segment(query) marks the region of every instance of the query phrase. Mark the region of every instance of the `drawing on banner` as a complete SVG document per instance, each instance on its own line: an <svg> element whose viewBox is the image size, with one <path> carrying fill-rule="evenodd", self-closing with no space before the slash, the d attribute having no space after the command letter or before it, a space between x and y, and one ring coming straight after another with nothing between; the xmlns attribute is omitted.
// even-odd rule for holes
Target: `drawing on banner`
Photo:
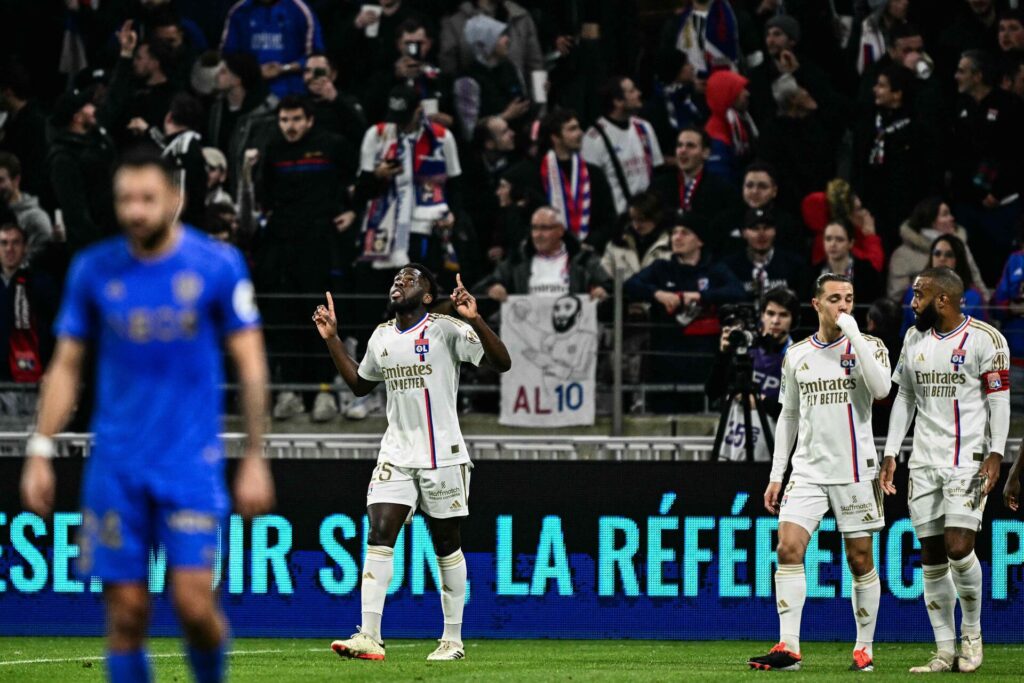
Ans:
<svg viewBox="0 0 1024 683"><path fill-rule="evenodd" d="M502 305L502 336L509 350L516 372L502 375L501 424L520 426L560 426L593 424L598 337L596 303L588 298L570 294L557 297L531 296L512 296Z"/></svg>

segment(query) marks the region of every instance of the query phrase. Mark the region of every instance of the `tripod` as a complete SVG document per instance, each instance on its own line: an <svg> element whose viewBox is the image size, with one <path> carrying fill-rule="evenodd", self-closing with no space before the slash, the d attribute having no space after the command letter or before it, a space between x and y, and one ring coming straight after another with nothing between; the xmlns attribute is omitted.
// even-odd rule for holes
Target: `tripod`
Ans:
<svg viewBox="0 0 1024 683"><path fill-rule="evenodd" d="M732 374L727 385L726 399L723 403L712 451L713 460L719 460L733 398L738 395L743 412L744 440L747 462L754 462L754 444L751 419L751 402L753 402L769 453L774 452L774 436L769 426L762 400L752 385L753 365L750 355L745 349L737 349L733 356Z"/></svg>

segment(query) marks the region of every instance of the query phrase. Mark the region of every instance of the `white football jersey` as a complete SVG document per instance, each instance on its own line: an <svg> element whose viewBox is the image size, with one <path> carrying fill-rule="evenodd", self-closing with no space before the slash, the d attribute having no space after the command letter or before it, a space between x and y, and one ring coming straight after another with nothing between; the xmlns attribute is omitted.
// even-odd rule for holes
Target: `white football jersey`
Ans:
<svg viewBox="0 0 1024 683"><path fill-rule="evenodd" d="M857 355L845 334L828 345L819 341L815 334L789 347L784 359L779 401L784 409L799 410L797 445L793 456L791 481L819 484L845 484L872 479L877 471L878 459L873 436L871 418L874 399L860 372ZM874 350L874 358L888 371L889 366L888 351L880 339L864 334L864 338Z"/></svg>
<svg viewBox="0 0 1024 683"><path fill-rule="evenodd" d="M664 163L655 131L650 123L637 117L630 117L629 124L624 130L601 116L595 125L604 130L618 158L632 196L649 188L653 175L653 170ZM627 199L620 185L608 148L596 127L592 127L584 137L581 153L586 162L601 167L610 185L617 215L627 211Z"/></svg>
<svg viewBox="0 0 1024 683"><path fill-rule="evenodd" d="M906 333L902 352L893 374L893 381L906 389L913 391L917 413L914 431L913 448L909 461L909 468L980 466L989 449L987 393L1009 389L1009 355L1007 343L1002 334L990 325L968 316L957 328L947 334L939 335L932 329L922 333L912 326Z"/></svg>
<svg viewBox="0 0 1024 683"><path fill-rule="evenodd" d="M447 315L428 314L409 330L399 330L394 319L377 327L371 336L358 370L359 375L370 381L386 382L388 427L382 439L378 461L405 468L433 468L470 462L457 417L457 395L461 363L468 362L478 365L485 354L480 339L468 324Z"/></svg>

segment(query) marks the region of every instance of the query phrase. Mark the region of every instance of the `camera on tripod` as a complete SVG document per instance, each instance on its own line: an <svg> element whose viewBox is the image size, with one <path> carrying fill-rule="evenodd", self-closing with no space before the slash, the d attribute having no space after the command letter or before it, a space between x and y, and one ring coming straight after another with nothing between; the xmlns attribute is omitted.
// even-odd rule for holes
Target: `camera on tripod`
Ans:
<svg viewBox="0 0 1024 683"><path fill-rule="evenodd" d="M745 355L749 353L750 348L757 346L761 339L759 315L753 306L749 304L725 304L719 308L719 322L722 328L736 327L727 335L728 351L735 355Z"/></svg>

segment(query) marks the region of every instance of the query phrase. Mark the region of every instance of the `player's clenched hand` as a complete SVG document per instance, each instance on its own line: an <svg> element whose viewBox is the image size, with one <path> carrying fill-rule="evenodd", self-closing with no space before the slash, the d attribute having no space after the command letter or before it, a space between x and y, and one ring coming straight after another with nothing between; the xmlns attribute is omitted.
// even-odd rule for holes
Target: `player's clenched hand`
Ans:
<svg viewBox="0 0 1024 683"><path fill-rule="evenodd" d="M476 300L466 289L461 280L461 274L456 274L457 286L453 291L451 296L452 302L456 310L463 319L468 320L472 320L478 317L478 312Z"/></svg>
<svg viewBox="0 0 1024 683"><path fill-rule="evenodd" d="M848 337L853 336L860 331L855 318L851 315L847 313L841 313L837 318L836 323L842 333Z"/></svg>
<svg viewBox="0 0 1024 683"><path fill-rule="evenodd" d="M337 336L337 323L333 298L330 292L326 292L327 306L319 305L314 312L312 318L322 338L326 340Z"/></svg>
<svg viewBox="0 0 1024 683"><path fill-rule="evenodd" d="M880 487L886 495L891 495L896 493L896 489L893 483L893 479L896 467L895 457L891 456L885 456L878 474Z"/></svg>
<svg viewBox="0 0 1024 683"><path fill-rule="evenodd" d="M234 492L236 510L245 518L250 518L267 512L272 509L275 503L275 497L273 479L267 461L259 454L252 454L243 458L236 476Z"/></svg>
<svg viewBox="0 0 1024 683"><path fill-rule="evenodd" d="M1020 490L1020 482L1018 477L1014 476L1009 479L1005 485L1003 492L1004 504L1010 509L1015 512L1019 510Z"/></svg>
<svg viewBox="0 0 1024 683"><path fill-rule="evenodd" d="M26 459L22 474L21 485L21 491L22 501L26 509L44 517L51 513L53 508L55 493L55 476L51 462L48 458L37 456L31 456Z"/></svg>
<svg viewBox="0 0 1024 683"><path fill-rule="evenodd" d="M778 502L779 494L781 490L781 482L769 482L764 494L764 505L767 511L774 515L779 513Z"/></svg>
<svg viewBox="0 0 1024 683"><path fill-rule="evenodd" d="M995 487L1000 475L1000 467L1002 459L1002 455L998 453L990 453L983 463L979 473L984 478L983 495L987 495Z"/></svg>

